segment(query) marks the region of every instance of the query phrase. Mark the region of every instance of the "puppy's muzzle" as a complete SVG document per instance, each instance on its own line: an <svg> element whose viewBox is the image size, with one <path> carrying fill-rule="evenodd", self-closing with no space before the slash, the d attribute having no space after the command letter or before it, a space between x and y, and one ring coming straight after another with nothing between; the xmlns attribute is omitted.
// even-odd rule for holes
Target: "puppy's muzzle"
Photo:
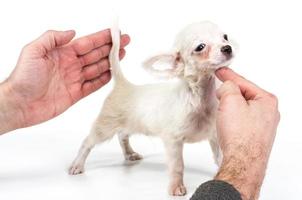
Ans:
<svg viewBox="0 0 302 200"><path fill-rule="evenodd" d="M222 47L221 46L221 51L224 55L229 56L232 54L232 47L230 45L226 45Z"/></svg>

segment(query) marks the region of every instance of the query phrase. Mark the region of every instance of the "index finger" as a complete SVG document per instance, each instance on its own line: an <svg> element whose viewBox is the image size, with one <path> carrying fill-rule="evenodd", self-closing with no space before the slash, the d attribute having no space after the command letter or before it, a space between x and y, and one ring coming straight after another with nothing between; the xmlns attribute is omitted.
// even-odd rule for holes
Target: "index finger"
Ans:
<svg viewBox="0 0 302 200"><path fill-rule="evenodd" d="M229 68L224 67L219 69L215 72L215 73L218 79L219 78L222 82L229 80L233 82L238 85L240 89L242 94L247 100L254 99L258 96L263 94L267 94L267 92L259 87L255 84L236 73L232 70Z"/></svg>
<svg viewBox="0 0 302 200"><path fill-rule="evenodd" d="M111 43L111 37L110 30L108 29L106 29L101 31L82 37L77 39L73 41L72 46L75 51L76 51L77 55L83 55L89 52L94 49L98 48L104 45Z"/></svg>

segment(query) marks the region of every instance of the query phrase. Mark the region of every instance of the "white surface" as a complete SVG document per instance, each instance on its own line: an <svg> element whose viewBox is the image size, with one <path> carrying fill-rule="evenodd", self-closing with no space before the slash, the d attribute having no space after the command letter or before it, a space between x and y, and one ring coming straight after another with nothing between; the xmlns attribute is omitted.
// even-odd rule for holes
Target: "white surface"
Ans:
<svg viewBox="0 0 302 200"><path fill-rule="evenodd" d="M11 0L0 2L0 22L1 26L0 41L0 80L5 79L13 69L22 46L48 29L75 29L79 36L100 30L109 26L113 15L112 10L119 14L122 30L132 35L132 43L127 49L127 56L122 64L126 76L132 81L138 83L153 81L140 67L140 63L148 56L169 49L177 32L186 24L206 19L218 23L240 46L240 50L234 63L233 68L262 87L276 94L280 102L281 120L265 181L262 189L261 200L301 199L302 191L301 180L302 154L302 141L300 119L302 97L301 92L301 45L302 35L300 18L302 18L299 1L212 1L118 1L61 1L57 0L41 1L28 0L24 1ZM66 171L88 131L92 122L99 112L103 100L110 89L109 85L81 101L59 117L46 123L34 127L15 131L0 138L0 200L76 199L143 199L147 200L174 199L168 196L166 191L168 179L165 169L163 149L159 140L138 136L131 139L136 150L144 155L145 159L139 163L130 166L124 163L116 138L94 149L88 160L85 174L74 177L68 176ZM177 199L188 199L196 187L201 183L211 178L216 173L208 144L185 145L185 180L189 193L186 197Z"/></svg>

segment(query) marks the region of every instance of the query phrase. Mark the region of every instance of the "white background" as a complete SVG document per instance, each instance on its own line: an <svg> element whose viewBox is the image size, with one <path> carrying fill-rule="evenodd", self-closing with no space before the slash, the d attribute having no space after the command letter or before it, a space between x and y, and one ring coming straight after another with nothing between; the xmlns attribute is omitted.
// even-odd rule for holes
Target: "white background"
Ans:
<svg viewBox="0 0 302 200"><path fill-rule="evenodd" d="M220 25L223 30L241 46L232 68L246 77L279 97L281 120L277 136L261 194L261 199L269 200L288 199L301 199L302 191L301 180L302 159L301 104L302 100L301 89L301 62L302 54L301 7L298 1L236 1L232 0L224 1L162 1L114 1L110 0L82 1L65 1L59 0L37 1L31 0L23 1L12 0L8 1L0 1L0 80L4 80L14 68L21 48L27 43L49 29L65 30L75 28L78 37L109 27L114 14L119 14L122 31L130 34L133 40L127 49L127 55L122 64L124 72L130 81L137 83L144 83L152 80L140 67L141 62L152 54L169 50L176 34L182 27L190 23L203 20L210 20ZM88 132L91 124L101 108L102 102L110 90L111 84L107 86L81 101L59 117L43 124L13 132L0 137L0 200L75 199L137 199L154 200L175 199L167 195L168 176L165 169L163 148L159 139L136 136L131 139L135 149L146 157L143 161L133 165L124 163L116 138L95 148L88 159L85 175L73 177L67 175L67 168L76 154L80 144ZM211 153L207 142L185 145L185 182L188 188L189 195L180 199L188 199L198 185L214 176L217 169L213 162Z"/></svg>

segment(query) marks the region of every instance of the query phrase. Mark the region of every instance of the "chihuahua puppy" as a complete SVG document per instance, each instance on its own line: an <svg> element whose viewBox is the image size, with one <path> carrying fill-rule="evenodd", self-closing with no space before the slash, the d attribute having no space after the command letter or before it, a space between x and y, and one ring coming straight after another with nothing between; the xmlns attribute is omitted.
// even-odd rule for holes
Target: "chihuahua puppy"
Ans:
<svg viewBox="0 0 302 200"><path fill-rule="evenodd" d="M134 161L142 159L141 155L135 152L130 145L129 138L130 134L139 133L160 137L164 143L167 155L168 167L170 177L169 194L176 196L186 195L186 189L183 182L183 176L184 166L182 153L184 143L190 143L208 139L217 164L222 160L216 136L216 120L215 115L217 108L216 92L214 71L220 67L229 65L233 57L233 51L227 35L219 29L217 25L210 22L202 22L192 24L184 28L177 36L172 52L155 56L147 60L144 65L146 69L160 76L177 79L173 81L169 81L164 83L144 85L135 85L129 82L123 75L120 68L119 57L120 34L117 27L111 28L112 41L113 45L109 57L112 75L115 82L114 88L105 101L102 109L92 128L90 133L84 141L77 156L69 169L69 173L73 175L84 172L84 163L91 149L97 144L109 139L118 134L120 144L126 160ZM155 67L164 64L169 68L159 70Z"/></svg>

